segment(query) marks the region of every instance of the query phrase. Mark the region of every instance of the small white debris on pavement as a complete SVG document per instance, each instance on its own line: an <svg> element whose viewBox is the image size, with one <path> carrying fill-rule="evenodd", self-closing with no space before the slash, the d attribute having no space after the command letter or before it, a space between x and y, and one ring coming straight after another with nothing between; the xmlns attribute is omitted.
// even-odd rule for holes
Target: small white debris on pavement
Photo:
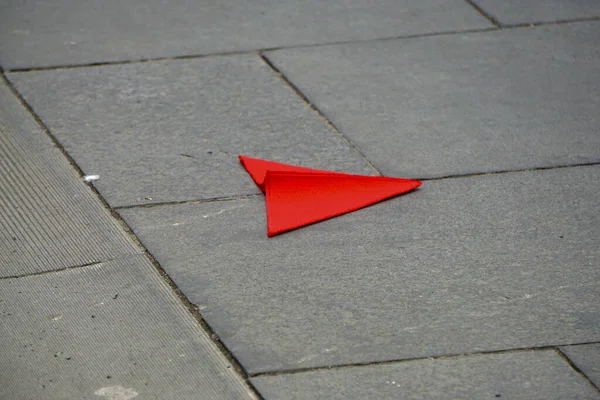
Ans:
<svg viewBox="0 0 600 400"><path fill-rule="evenodd" d="M100 176L98 175L87 175L84 177L84 181L86 182L90 182L94 181L99 180Z"/></svg>

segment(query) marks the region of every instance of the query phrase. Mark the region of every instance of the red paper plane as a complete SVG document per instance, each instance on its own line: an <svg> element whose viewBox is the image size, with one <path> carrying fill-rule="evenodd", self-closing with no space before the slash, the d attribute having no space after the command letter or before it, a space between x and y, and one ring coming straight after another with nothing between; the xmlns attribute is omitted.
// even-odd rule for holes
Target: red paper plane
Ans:
<svg viewBox="0 0 600 400"><path fill-rule="evenodd" d="M364 176L317 170L247 157L239 156L240 161L257 185L266 195L268 235L270 237L294 229L357 210L381 201L413 190L420 186L421 182L417 180L376 176Z"/></svg>

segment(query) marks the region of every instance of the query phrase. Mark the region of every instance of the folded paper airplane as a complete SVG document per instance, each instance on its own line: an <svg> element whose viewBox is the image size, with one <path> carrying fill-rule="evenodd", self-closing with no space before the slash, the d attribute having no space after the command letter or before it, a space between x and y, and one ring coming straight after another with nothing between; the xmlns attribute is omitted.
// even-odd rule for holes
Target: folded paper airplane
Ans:
<svg viewBox="0 0 600 400"><path fill-rule="evenodd" d="M240 161L259 188L266 196L268 237L354 211L395 196L409 192L420 186L421 182L417 180L376 176L365 176L318 170L247 157L239 155Z"/></svg>

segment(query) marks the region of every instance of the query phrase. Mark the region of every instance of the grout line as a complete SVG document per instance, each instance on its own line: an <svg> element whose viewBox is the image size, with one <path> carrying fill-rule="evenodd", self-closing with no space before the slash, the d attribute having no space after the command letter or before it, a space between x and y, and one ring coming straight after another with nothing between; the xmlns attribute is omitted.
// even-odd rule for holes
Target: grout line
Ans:
<svg viewBox="0 0 600 400"><path fill-rule="evenodd" d="M560 348L556 347L555 350L560 357L575 371L580 375L594 388L599 392L600 392L600 388L576 365L571 360Z"/></svg>
<svg viewBox="0 0 600 400"><path fill-rule="evenodd" d="M460 34L477 33L497 31L501 29L494 27L472 29L415 34L404 35L358 40L348 40L286 46L279 46L253 49L249 50L230 51L200 54L194 54L166 57L147 58L141 59L114 61L103 61L80 64L70 64L49 66L33 67L21 67L5 70L5 72L12 73L20 73L53 70L71 69L115 65L121 65L154 62L193 59L197 59L209 57L241 55L253 54L279 50L323 47L333 45L340 45L356 43L371 43L371 42L418 38Z"/></svg>
<svg viewBox="0 0 600 400"><path fill-rule="evenodd" d="M151 208L161 206L179 205L194 204L214 202L229 201L248 199L260 196L263 194L261 192L256 194L236 195L202 199L198 199L177 201L169 201L152 203L142 204L136 204L120 206L116 206L111 209L113 210L121 210L141 208Z"/></svg>
<svg viewBox="0 0 600 400"><path fill-rule="evenodd" d="M383 176L382 172L360 151L352 141L348 139L326 115L313 103L305 95L294 83L289 80L282 71L278 68L263 54L259 53L260 58L285 82L311 109L321 117L327 125L357 153L361 156L366 163L376 172L381 176Z"/></svg>
<svg viewBox="0 0 600 400"><path fill-rule="evenodd" d="M167 285L169 285L176 295L198 323L202 329L219 349L224 357L229 361L235 370L254 395L259 399L264 399L248 378L248 374L241 364L220 340L218 336L206 322L201 315L197 307L191 303L138 238L133 231L120 215L114 210L110 206L106 200L99 192L93 184L88 183L88 185L103 205L117 221L121 227L147 258L152 263ZM52 141L56 147L60 150L82 178L84 173L41 119L8 79L0 72L0 79L5 81L6 84L12 92L33 117L38 124ZM42 274L56 272L56 270L47 272L39 273ZM66 268L61 270L72 269Z"/></svg>
<svg viewBox="0 0 600 400"><path fill-rule="evenodd" d="M364 362L323 366L310 367L286 370L282 370L268 371L251 374L248 377L253 378L271 376L287 375L326 370L334 370L358 367L388 365L404 363L416 361L433 360L439 360L462 357L469 357L483 355L488 355L505 354L530 351L543 351L554 350L559 346L567 346L578 345L595 344L600 342L585 342L578 343L544 346L485 351L466 353L449 354L443 355L390 360L380 361Z"/></svg>
<svg viewBox="0 0 600 400"><path fill-rule="evenodd" d="M117 211L122 210L144 208L151 208L165 206L195 204L208 203L226 201L232 201L248 199L263 196L262 192L255 194L239 195L200 199L177 201L171 201L143 204L137 204L112 207L111 210ZM425 181L436 181L450 179L456 179L514 173L529 172L579 167L592 166L599 166L600 162L594 162L590 163L586 163L563 165L525 169L504 170L476 173L450 175L441 177L429 178L410 178Z"/></svg>
<svg viewBox="0 0 600 400"><path fill-rule="evenodd" d="M278 46L245 50L240 50L198 54L193 54L165 57L146 58L127 60L103 61L79 64L72 64L56 65L36 67L20 67L9 69L0 69L0 73L21 73L41 71L71 69L104 66L134 64L152 62L169 61L206 58L209 57L243 55L259 53L260 54L271 51L291 49L315 48L333 45L342 45L356 43L370 43L380 41L384 41L419 38L464 34L492 32L509 29L544 26L549 25L560 25L572 23L600 21L600 17L591 17L553 21L533 22L528 23L500 25L493 17L489 16L470 0L465 0L494 25L494 27L447 31L402 35L369 39L355 40L336 41L308 44L302 44L286 46Z"/></svg>
<svg viewBox="0 0 600 400"><path fill-rule="evenodd" d="M591 162L589 163L581 163L562 165L542 167L538 167L521 169L517 169L501 170L485 172L472 173L451 175L444 176L431 178L413 178L423 181L435 181L449 179L455 179L494 175L512 173L528 172L549 170L558 169L581 167L590 166L595 166L600 165L600 162Z"/></svg>
<svg viewBox="0 0 600 400"><path fill-rule="evenodd" d="M32 273L28 273L21 275L4 276L0 277L0 281L4 280L25 278L30 277L42 276L50 274L82 268L114 261L116 259L106 259L108 260L96 261L92 262L74 266L63 267L61 268L44 271L36 272Z"/></svg>
<svg viewBox="0 0 600 400"><path fill-rule="evenodd" d="M196 59L217 56L227 56L249 54L255 53L257 50L242 50L238 51L230 51L201 54L193 54L165 57L160 57L126 60L106 61L102 61L79 64L70 64L35 67L26 67L9 69L4 72L15 73L34 72L38 71L55 70L72 69L93 67L117 65L138 64L143 63L192 59ZM275 47L266 49L266 51L276 50L280 48Z"/></svg>
<svg viewBox="0 0 600 400"><path fill-rule="evenodd" d="M472 0L465 0L466 2L480 14L496 27L501 28L503 27L501 23L495 18L490 14L487 12Z"/></svg>
<svg viewBox="0 0 600 400"><path fill-rule="evenodd" d="M586 22L593 22L600 21L600 17L584 17L586 18L571 19L552 21L545 21L533 22L514 24L506 24L502 26L502 29L510 29L532 27L538 27L550 25L561 25L573 23Z"/></svg>

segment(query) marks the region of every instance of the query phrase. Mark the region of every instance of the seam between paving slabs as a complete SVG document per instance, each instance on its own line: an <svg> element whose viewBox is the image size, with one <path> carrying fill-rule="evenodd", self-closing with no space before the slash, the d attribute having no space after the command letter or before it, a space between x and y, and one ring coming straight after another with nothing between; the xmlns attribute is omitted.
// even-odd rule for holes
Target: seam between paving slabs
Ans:
<svg viewBox="0 0 600 400"><path fill-rule="evenodd" d="M481 7L475 3L474 2L473 0L465 0L469 5L481 15L485 18L496 27L501 28L502 26L499 21Z"/></svg>
<svg viewBox="0 0 600 400"><path fill-rule="evenodd" d="M548 25L557 25L580 22L587 22L600 21L600 17L596 16L590 17L584 17L568 19L548 21L532 21L527 23L509 24L502 23L491 14L485 10L473 0L464 0L480 14L496 27L503 30L508 29L527 27L534 27Z"/></svg>
<svg viewBox="0 0 600 400"><path fill-rule="evenodd" d="M368 43L378 41L383 41L414 38L463 34L497 31L501 29L493 26L486 28L482 28L459 30L455 30L435 32L394 36L359 40L336 41L286 46L280 46L242 50L197 54L193 54L165 57L158 57L127 60L111 61L103 61L87 63L34 67L22 67L10 69L5 69L4 72L17 73L50 70L70 69L103 66L166 61L193 59L221 56L231 56L247 54L253 54L279 50L290 49L320 47L332 45L341 45L355 43Z"/></svg>
<svg viewBox="0 0 600 400"><path fill-rule="evenodd" d="M557 347L557 348L554 349L559 356L577 373L581 376L594 388L599 392L600 392L600 388L577 366L568 356Z"/></svg>
<svg viewBox="0 0 600 400"><path fill-rule="evenodd" d="M511 29L522 28L543 26L552 25L560 25L573 23L586 22L596 22L600 21L600 17L582 17L584 18L570 19L551 21L543 21L523 23L513 24L507 24L500 26L503 30L507 29Z"/></svg>
<svg viewBox="0 0 600 400"><path fill-rule="evenodd" d="M533 351L546 351L550 350L559 351L558 346L568 346L579 345L598 344L599 342L587 342L555 345L534 347L506 349L500 350L484 351L467 353L447 354L443 355L426 357L420 357L401 359L355 363L321 366L293 369L267 371L248 375L251 378L270 376L291 375L301 373L326 370L339 369L356 368L368 366L377 366L404 363L415 361L432 360L441 360L462 357L469 357L483 355L508 354L513 353ZM582 375L589 381L589 379L568 359L568 364L574 369ZM597 389L596 385L592 385Z"/></svg>
<svg viewBox="0 0 600 400"><path fill-rule="evenodd" d="M428 178L415 178L424 181L433 181L449 179L454 179L474 177L502 174L515 173L525 172L540 171L556 169L570 168L592 166L596 166L600 165L600 162L591 162L589 163L578 163L561 165L537 167L520 169L516 169L500 170L484 172L479 172L463 174L449 175L440 177Z"/></svg>
<svg viewBox="0 0 600 400"><path fill-rule="evenodd" d="M226 196L211 198L197 199L177 201L170 201L139 204L126 205L122 206L116 206L111 209L115 210L119 210L141 208L153 208L159 206L177 205L188 204L197 204L201 203L226 201L241 200L262 196L262 193L257 193L253 194L244 194L240 195Z"/></svg>
<svg viewBox="0 0 600 400"><path fill-rule="evenodd" d="M194 318L204 332L209 336L211 340L217 347L225 358L230 362L234 369L253 393L259 399L263 399L263 397L249 380L248 373L241 364L229 350L221 341L219 337L202 317L197 306L192 303L188 299L169 276L154 257L142 243L129 226L115 210L111 208L109 204L92 184L88 182L88 185L103 205L117 221L121 227L130 238L139 248L146 257L152 264L168 286L169 286ZM0 79L3 79L11 91L28 111L46 134L67 159L71 165L78 173L82 178L84 174L82 170L68 153L33 109L0 70ZM98 264L97 262L89 264L40 273L29 275L38 275L47 273L51 273Z"/></svg>
<svg viewBox="0 0 600 400"><path fill-rule="evenodd" d="M24 67L9 69L2 69L0 66L0 71L12 73L19 73L49 70L57 70L128 64L193 59L220 56L230 56L246 54L260 54L271 51L290 49L309 48L356 43L369 43L379 41L384 41L419 38L463 34L480 33L500 31L510 29L527 28L550 25L558 25L583 22L591 22L600 21L600 17L586 17L563 20L534 22L516 24L510 24L485 28L445 31L419 34L405 35L359 40L337 41L286 46L271 47L246 50L184 55L165 57L145 58L128 60L108 61L103 61L79 64L71 64L35 67Z"/></svg>
<svg viewBox="0 0 600 400"><path fill-rule="evenodd" d="M286 84L323 120L330 128L332 130L348 144L355 152L359 154L368 165L381 176L384 175L377 168L357 147L350 139L346 137L328 117L313 103L309 99L279 68L277 68L265 54L259 53L260 57L271 70L277 74L282 81Z"/></svg>
<svg viewBox="0 0 600 400"><path fill-rule="evenodd" d="M262 192L257 194L251 194L199 199L177 201L127 205L123 206L117 206L111 209L111 211L117 211L127 209L150 208L165 206L180 205L196 204L231 201L244 200L263 196ZM454 175L432 178L413 178L423 181L437 181L441 180L466 178L513 173L529 172L569 168L595 166L599 166L600 162L594 162L592 163L587 163L563 165L544 167L538 167L527 169L504 170L476 173Z"/></svg>

